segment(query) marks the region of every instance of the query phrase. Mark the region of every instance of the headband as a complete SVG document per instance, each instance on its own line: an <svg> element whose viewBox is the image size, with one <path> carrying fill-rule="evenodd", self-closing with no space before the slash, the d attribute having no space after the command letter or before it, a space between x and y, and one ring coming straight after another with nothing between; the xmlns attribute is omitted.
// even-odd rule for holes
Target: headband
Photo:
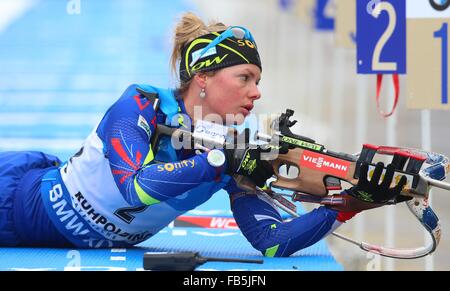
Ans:
<svg viewBox="0 0 450 291"><path fill-rule="evenodd" d="M180 81L187 82L198 72L204 72L216 70L227 67L242 64L253 64L257 66L262 70L260 57L258 53L256 44L249 31L242 27L230 27L229 29L219 32L214 32L199 37L190 42L182 49L180 67ZM230 31L242 30L242 36ZM208 45L210 47L205 51ZM213 47L209 44L213 43Z"/></svg>

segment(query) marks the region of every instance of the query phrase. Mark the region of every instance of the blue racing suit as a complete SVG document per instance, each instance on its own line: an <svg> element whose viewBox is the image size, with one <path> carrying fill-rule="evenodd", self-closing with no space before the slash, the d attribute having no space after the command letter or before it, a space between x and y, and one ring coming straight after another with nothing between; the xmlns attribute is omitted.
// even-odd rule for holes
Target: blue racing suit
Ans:
<svg viewBox="0 0 450 291"><path fill-rule="evenodd" d="M232 178L224 173L224 167L215 168L208 163L206 153L196 154L191 150L173 148L169 137L162 137L154 150L150 147L157 123L175 127L186 126L190 121L181 99L176 99L173 91L145 85L131 85L108 110L100 122L87 138L78 152L65 163L61 163L56 157L36 152L16 152L0 153L0 245L19 245L57 247L75 246L80 248L125 247L137 244L151 237L179 216L205 202L220 189L225 189L229 194L234 217L243 234L253 246L267 256L287 256L320 240L349 217L322 206L290 222L284 222L273 204L262 195L246 193L238 187ZM152 99L148 96L156 96L161 102L160 108L155 111Z"/></svg>

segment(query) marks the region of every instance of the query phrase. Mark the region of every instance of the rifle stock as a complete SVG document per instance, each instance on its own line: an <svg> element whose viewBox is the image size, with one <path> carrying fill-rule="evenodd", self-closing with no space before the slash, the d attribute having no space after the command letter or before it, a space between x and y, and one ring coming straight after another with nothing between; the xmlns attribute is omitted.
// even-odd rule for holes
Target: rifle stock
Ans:
<svg viewBox="0 0 450 291"><path fill-rule="evenodd" d="M353 177L355 171L356 163L331 157L333 162L328 161L330 157L321 154L318 158L315 153L299 148L295 148L290 150L287 154L280 154L277 159L272 162L277 180L271 183L271 186L319 196L327 196L329 190L337 190L341 188L340 183L337 185L336 179L347 181L352 184L358 183ZM280 169L283 165L287 165L288 171L294 167L298 167L298 176L292 179L280 173ZM335 174L329 173L330 170ZM335 179L328 179L329 178L337 178Z"/></svg>
<svg viewBox="0 0 450 291"><path fill-rule="evenodd" d="M317 196L324 196L328 195L330 190L342 190L341 181L345 181L353 185L357 185L359 173L358 168L360 162L336 157L336 155L329 155L325 153L318 153L299 148L295 148L290 150L287 154L280 154L278 158L273 161L274 170L277 180L270 185L275 187L309 194ZM396 169L391 187L394 187L403 174L407 179L407 183L402 191L402 195L417 197L423 197L427 196L428 190L427 182L424 178L417 174L409 173ZM294 178L285 177L280 172L280 168L285 165L290 168L298 167L298 176ZM368 178L372 175L375 164L369 164Z"/></svg>

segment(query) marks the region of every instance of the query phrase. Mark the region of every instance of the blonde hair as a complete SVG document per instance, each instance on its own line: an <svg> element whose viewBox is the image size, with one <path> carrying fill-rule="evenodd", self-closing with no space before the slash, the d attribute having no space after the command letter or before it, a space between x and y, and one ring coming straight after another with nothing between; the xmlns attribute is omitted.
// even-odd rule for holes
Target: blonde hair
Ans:
<svg viewBox="0 0 450 291"><path fill-rule="evenodd" d="M197 16L193 12L188 12L182 15L181 19L175 27L173 44L174 43L173 49L171 57L171 68L173 73L178 77L177 69L181 56L181 52L184 47L190 42L195 39L203 35L213 32L221 31L227 29L227 26L222 23L212 21L207 25ZM181 83L178 90L181 94L186 91L191 81L185 83Z"/></svg>

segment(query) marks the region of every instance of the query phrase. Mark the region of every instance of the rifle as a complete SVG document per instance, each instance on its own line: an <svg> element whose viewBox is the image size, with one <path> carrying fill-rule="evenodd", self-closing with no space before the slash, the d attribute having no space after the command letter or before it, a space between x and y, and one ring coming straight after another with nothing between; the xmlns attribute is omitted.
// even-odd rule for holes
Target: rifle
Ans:
<svg viewBox="0 0 450 291"><path fill-rule="evenodd" d="M272 134L257 132L254 137L257 141L276 148L282 145L288 146L290 150L287 154L279 154L277 158L272 161L276 179L270 183L270 187L263 189L257 187L244 177L240 176L233 176L240 187L249 191L256 191L271 198L277 206L293 216L298 217L295 204L285 198L286 194L273 190L278 189L293 191L289 196L294 201L317 203L339 210L349 206L350 201L339 196L329 195L329 191L342 189L341 182L345 181L353 185L358 183L360 165L364 162L369 164L369 178L375 166L373 158L381 156L393 158L391 162L396 168L393 181L394 186L403 175L407 177L407 183L400 194L414 198L406 202L407 206L430 235L431 240L428 245L410 249L389 248L364 242L358 242L337 233L332 233L336 236L358 246L364 250L384 256L396 258L420 258L433 252L439 243L441 231L439 220L437 216L428 204L431 187L436 187L450 191L450 184L443 181L450 170L449 159L443 155L416 149L397 147L379 146L364 144L360 153L354 154L339 153L326 149L324 145L316 143L313 139L292 133L290 129L297 121L289 119L295 114L293 110L288 109L271 123ZM235 129L223 127L203 121L198 121L196 125L189 130L158 125L156 132L157 139L162 135L172 136L172 142L183 142L197 149L208 150L214 147L222 148L237 145L236 141L239 137ZM356 206L365 209L377 207L376 205L371 206L362 201ZM244 143L249 143L249 138L245 137ZM395 201L390 201L386 204L395 204Z"/></svg>

